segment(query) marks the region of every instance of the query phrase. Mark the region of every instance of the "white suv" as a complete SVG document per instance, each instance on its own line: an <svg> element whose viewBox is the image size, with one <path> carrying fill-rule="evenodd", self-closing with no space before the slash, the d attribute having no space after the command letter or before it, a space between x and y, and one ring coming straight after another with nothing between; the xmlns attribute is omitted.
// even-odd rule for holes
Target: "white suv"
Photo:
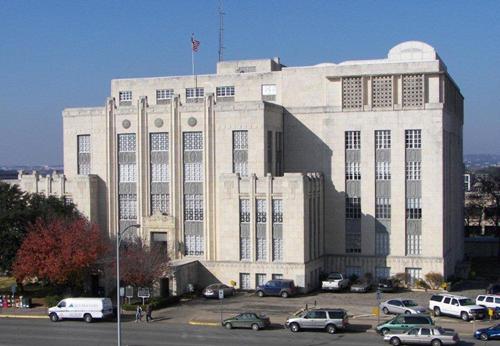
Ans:
<svg viewBox="0 0 500 346"><path fill-rule="evenodd" d="M486 308L492 308L493 310L498 309L500 309L500 295L491 295L486 294L482 295L478 295L476 299L476 304L482 306Z"/></svg>
<svg viewBox="0 0 500 346"><path fill-rule="evenodd" d="M431 297L429 303L429 309L434 312L434 316L448 315L462 318L465 322L471 319L483 319L486 313L484 307L475 304L473 300L468 297L445 294L436 294Z"/></svg>

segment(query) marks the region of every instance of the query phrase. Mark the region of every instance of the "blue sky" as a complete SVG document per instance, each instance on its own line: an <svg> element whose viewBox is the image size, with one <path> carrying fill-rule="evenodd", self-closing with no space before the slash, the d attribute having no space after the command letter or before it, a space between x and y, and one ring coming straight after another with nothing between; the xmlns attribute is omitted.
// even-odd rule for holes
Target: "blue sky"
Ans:
<svg viewBox="0 0 500 346"><path fill-rule="evenodd" d="M218 31L217 0L181 1L49 1L0 0L0 165L29 164L62 164L62 109L68 107L104 105L112 78L190 74L191 68L189 36L193 31L202 44L196 57L198 73L214 73L217 59ZM283 1L261 0L257 1L225 0L225 59L265 58L279 56L284 64L289 66L372 58L384 58L391 47L405 40L424 40L436 48L465 97L464 153L500 153L500 95L500 22L496 17L500 10L500 1Z"/></svg>

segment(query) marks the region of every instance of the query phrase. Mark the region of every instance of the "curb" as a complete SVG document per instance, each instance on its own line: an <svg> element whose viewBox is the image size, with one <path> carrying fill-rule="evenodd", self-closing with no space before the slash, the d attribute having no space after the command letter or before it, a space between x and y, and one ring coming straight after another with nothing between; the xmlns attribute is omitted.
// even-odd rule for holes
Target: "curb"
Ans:
<svg viewBox="0 0 500 346"><path fill-rule="evenodd" d="M204 321L190 320L189 322L188 320L188 324L198 326L207 326L216 327L220 326L220 322Z"/></svg>
<svg viewBox="0 0 500 346"><path fill-rule="evenodd" d="M48 317L44 315L25 315L7 314L0 314L0 318L14 318L37 319L47 319Z"/></svg>

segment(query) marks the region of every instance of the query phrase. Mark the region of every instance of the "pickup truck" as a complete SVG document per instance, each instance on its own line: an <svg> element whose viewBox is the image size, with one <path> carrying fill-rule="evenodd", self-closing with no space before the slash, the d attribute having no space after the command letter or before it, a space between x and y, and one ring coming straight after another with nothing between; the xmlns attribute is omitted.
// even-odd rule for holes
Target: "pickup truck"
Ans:
<svg viewBox="0 0 500 346"><path fill-rule="evenodd" d="M350 280L349 279L344 277L343 274L334 272L329 274L326 280L322 281L322 290L329 291L337 291L345 289L348 289L350 284Z"/></svg>

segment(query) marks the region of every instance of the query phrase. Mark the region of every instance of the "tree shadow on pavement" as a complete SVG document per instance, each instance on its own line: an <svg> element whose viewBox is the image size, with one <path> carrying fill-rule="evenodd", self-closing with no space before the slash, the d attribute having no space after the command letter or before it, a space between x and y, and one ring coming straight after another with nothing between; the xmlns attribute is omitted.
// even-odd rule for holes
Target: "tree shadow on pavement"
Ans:
<svg viewBox="0 0 500 346"><path fill-rule="evenodd" d="M347 327L346 332L351 333L364 333L371 329L372 329L372 325L366 324L350 324L348 328Z"/></svg>

